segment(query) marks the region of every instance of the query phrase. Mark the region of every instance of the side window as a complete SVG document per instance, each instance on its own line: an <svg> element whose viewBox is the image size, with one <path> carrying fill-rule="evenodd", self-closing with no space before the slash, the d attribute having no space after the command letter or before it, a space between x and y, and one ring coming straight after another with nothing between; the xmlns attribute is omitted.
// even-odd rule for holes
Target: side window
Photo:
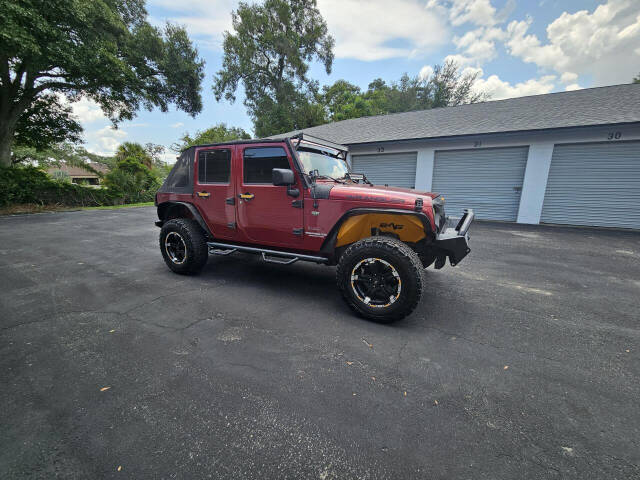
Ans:
<svg viewBox="0 0 640 480"><path fill-rule="evenodd" d="M289 160L283 147L259 147L257 148L248 148L244 150L243 167L243 182L246 184L272 184L272 169L277 168L290 169Z"/></svg>
<svg viewBox="0 0 640 480"><path fill-rule="evenodd" d="M187 187L190 187L190 168L192 168L192 163L190 160L189 152L185 152L177 159L176 163L165 181L164 186L170 191Z"/></svg>
<svg viewBox="0 0 640 480"><path fill-rule="evenodd" d="M231 151L227 149L219 149L215 150L210 150L200 151L198 155L198 183L202 184L211 183L229 183L230 178L231 158Z"/></svg>

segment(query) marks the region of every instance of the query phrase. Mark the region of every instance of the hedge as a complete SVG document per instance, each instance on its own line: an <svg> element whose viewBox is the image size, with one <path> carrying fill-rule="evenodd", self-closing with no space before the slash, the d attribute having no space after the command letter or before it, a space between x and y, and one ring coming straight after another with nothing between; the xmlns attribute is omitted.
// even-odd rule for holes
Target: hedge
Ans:
<svg viewBox="0 0 640 480"><path fill-rule="evenodd" d="M92 188L53 179L42 170L32 166L0 167L0 206L31 203L44 205L81 206L95 206L118 205L126 203L153 201L157 185L149 185L147 189L132 192L126 191L126 185L139 188L140 184L134 180L125 184L125 188L114 185L107 188Z"/></svg>

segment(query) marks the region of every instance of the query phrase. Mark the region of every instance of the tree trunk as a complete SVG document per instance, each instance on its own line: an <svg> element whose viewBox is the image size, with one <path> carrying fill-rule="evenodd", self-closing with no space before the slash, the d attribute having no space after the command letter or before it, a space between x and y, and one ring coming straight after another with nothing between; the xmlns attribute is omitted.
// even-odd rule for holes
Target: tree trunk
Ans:
<svg viewBox="0 0 640 480"><path fill-rule="evenodd" d="M11 148L13 143L13 139L15 127L10 129L8 125L0 125L0 167L6 167L11 166Z"/></svg>

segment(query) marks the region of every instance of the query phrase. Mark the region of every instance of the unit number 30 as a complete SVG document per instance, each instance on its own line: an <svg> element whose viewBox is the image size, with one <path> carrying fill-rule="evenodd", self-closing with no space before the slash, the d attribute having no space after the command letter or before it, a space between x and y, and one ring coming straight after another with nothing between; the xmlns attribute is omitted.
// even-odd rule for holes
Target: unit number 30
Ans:
<svg viewBox="0 0 640 480"><path fill-rule="evenodd" d="M607 136L607 139L610 140L617 140L622 138L622 132L616 131L618 132L609 132Z"/></svg>

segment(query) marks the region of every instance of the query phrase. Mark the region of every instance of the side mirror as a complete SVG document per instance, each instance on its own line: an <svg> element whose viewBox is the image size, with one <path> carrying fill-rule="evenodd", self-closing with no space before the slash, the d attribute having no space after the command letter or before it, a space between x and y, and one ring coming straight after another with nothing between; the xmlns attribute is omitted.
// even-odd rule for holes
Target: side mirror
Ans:
<svg viewBox="0 0 640 480"><path fill-rule="evenodd" d="M289 186L294 184L295 180L293 171L289 169L274 168L272 171L272 177L273 185L278 186Z"/></svg>

